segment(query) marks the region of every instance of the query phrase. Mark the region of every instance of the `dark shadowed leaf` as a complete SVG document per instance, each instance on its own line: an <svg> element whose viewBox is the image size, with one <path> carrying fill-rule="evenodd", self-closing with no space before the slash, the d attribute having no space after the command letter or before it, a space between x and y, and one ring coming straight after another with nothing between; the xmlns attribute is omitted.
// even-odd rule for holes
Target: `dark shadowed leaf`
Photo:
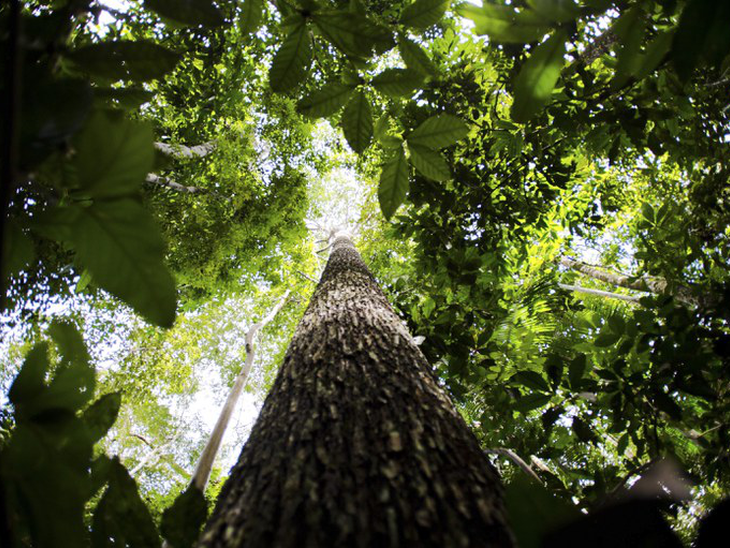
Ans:
<svg viewBox="0 0 730 548"><path fill-rule="evenodd" d="M413 144L409 144L409 150L410 154L409 159L410 163L423 175L428 178L437 181L443 181L451 178L451 172L445 160L440 153L424 146Z"/></svg>
<svg viewBox="0 0 730 548"><path fill-rule="evenodd" d="M363 92L359 91L352 96L343 113L341 122L344 134L351 148L356 152L361 153L367 148L372 140L373 134L373 122L370 104L368 99Z"/></svg>
<svg viewBox="0 0 730 548"><path fill-rule="evenodd" d="M190 486L176 498L172 506L165 510L163 514L160 529L164 538L171 544L172 548L187 548L192 547L199 535L202 526L207 516L207 504L202 492L196 486Z"/></svg>
<svg viewBox="0 0 730 548"><path fill-rule="evenodd" d="M551 30L550 22L538 14L530 10L524 10L517 12L513 7L486 3L481 7L467 3L463 3L456 10L461 16L471 19L475 25L474 31L481 35L489 35L491 41L506 43L526 43L538 41Z"/></svg>
<svg viewBox="0 0 730 548"><path fill-rule="evenodd" d="M243 0L241 7L241 14L238 21L242 32L248 34L255 32L261 25L263 21L265 4L265 0Z"/></svg>
<svg viewBox="0 0 730 548"><path fill-rule="evenodd" d="M579 390L581 381L586 370L587 364L586 356L584 354L580 354L570 362L568 376L571 389L575 390Z"/></svg>
<svg viewBox="0 0 730 548"><path fill-rule="evenodd" d="M517 373L510 378L510 382L519 384L535 390L546 392L550 391L547 381L539 373L532 371L522 371Z"/></svg>
<svg viewBox="0 0 730 548"><path fill-rule="evenodd" d="M437 71L436 67L427 54L420 46L402 34L398 35L398 48L400 55L407 67L425 76L434 75Z"/></svg>
<svg viewBox="0 0 730 548"><path fill-rule="evenodd" d="M336 82L325 85L299 101L297 105L297 109L301 114L310 118L314 118L327 117L335 113L346 104L354 89L353 85Z"/></svg>
<svg viewBox="0 0 730 548"><path fill-rule="evenodd" d="M102 42L70 51L67 56L80 70L89 74L112 80L123 80L146 81L160 78L173 69L180 59L180 55L151 41L144 40L130 41Z"/></svg>
<svg viewBox="0 0 730 548"><path fill-rule="evenodd" d="M514 86L514 100L511 110L512 119L520 123L525 123L541 111L543 107L549 100L565 63L565 59L567 32L559 31L543 43L536 47L521 69Z"/></svg>
<svg viewBox="0 0 730 548"><path fill-rule="evenodd" d="M308 28L302 19L290 32L281 45L274 58L269 72L270 86L276 92L284 92L293 88L304 80L311 62L311 42Z"/></svg>
<svg viewBox="0 0 730 548"><path fill-rule="evenodd" d="M149 102L155 95L150 91L136 88L94 88L94 96L109 102L113 106L128 110L133 110L144 104Z"/></svg>
<svg viewBox="0 0 730 548"><path fill-rule="evenodd" d="M467 135L469 129L466 123L454 116L445 114L430 117L421 124L407 136L408 143L423 146L434 149L444 148L452 145Z"/></svg>
<svg viewBox="0 0 730 548"><path fill-rule="evenodd" d="M517 398L510 409L521 413L525 413L529 411L546 405L551 399L551 395L538 393L533 393Z"/></svg>
<svg viewBox="0 0 730 548"><path fill-rule="evenodd" d="M45 387L45 377L50 364L48 356L48 343L38 343L27 354L20 371L13 382L8 393L8 397L10 401L16 408L16 413L18 412L18 408L30 400L36 397Z"/></svg>
<svg viewBox="0 0 730 548"><path fill-rule="evenodd" d="M720 542L730 537L730 498L726 498L715 506L700 522L697 536L694 544L694 548L713 548L719 545Z"/></svg>
<svg viewBox="0 0 730 548"><path fill-rule="evenodd" d="M449 4L449 0L417 0L404 9L400 17L399 22L404 25L419 30L425 30L429 27L437 23L443 16Z"/></svg>
<svg viewBox="0 0 730 548"><path fill-rule="evenodd" d="M730 50L730 33L727 29L730 24L730 2L711 0L689 0L681 14L678 27L672 45L672 57L677 72L682 80L687 81L696 67L704 60L714 64L720 63Z"/></svg>
<svg viewBox="0 0 730 548"><path fill-rule="evenodd" d="M83 413L82 419L85 423L91 438L94 442L98 441L104 436L114 423L118 414L121 403L121 392L116 392L104 395L90 405Z"/></svg>
<svg viewBox="0 0 730 548"><path fill-rule="evenodd" d="M409 187L408 170L408 164L404 153L401 148L395 154L384 166L380 178L378 192L379 201L381 209L386 219L390 219L395 212L405 199Z"/></svg>
<svg viewBox="0 0 730 548"><path fill-rule="evenodd" d="M5 227L2 263L2 272L0 272L0 278L5 279L19 272L31 262L35 258L35 253L32 239L23 231L17 223L11 220L7 220Z"/></svg>
<svg viewBox="0 0 730 548"><path fill-rule="evenodd" d="M397 97L410 96L421 84L423 80L422 74L411 69L403 69L391 68L385 70L373 78L371 82L372 86L380 92L393 97Z"/></svg>
<svg viewBox="0 0 730 548"><path fill-rule="evenodd" d="M145 7L155 12L164 17L186 25L193 26L203 25L209 27L216 27L224 24L224 19L221 13L212 3L207 0L144 0Z"/></svg>
<svg viewBox="0 0 730 548"><path fill-rule="evenodd" d="M580 9L574 0L527 0L527 5L535 11L535 12L549 21L560 23L571 21L580 16Z"/></svg>

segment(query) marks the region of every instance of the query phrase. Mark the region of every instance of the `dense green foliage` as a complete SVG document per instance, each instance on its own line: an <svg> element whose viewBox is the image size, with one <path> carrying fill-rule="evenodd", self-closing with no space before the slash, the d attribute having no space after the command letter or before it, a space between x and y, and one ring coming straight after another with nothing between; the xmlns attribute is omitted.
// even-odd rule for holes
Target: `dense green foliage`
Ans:
<svg viewBox="0 0 730 548"><path fill-rule="evenodd" d="M116 10L93 2L69 0L3 4L0 13L2 92L2 290L7 323L28 340L48 327L52 308L70 311L101 367L98 385L80 336L65 323L50 324L59 360L48 375L47 347L34 346L10 388L27 343L7 344L0 379L9 389L0 457L5 506L0 540L34 546L83 544L143 546L158 541L158 528L177 547L191 543L204 513L199 495L183 490L203 441L180 433L198 429L175 417L214 370L223 388L231 383L241 362L239 330L261 316L287 287L299 295L272 327L255 390L263 393L318 273L319 261L305 219L327 230L346 227L356 232L360 250L426 354L487 451L508 450L526 460L550 493L525 485L513 460L494 457L506 479L513 524L524 546L537 546L538 533L586 508L592 515L546 541L563 545L629 520L654 524L638 537L677 543L664 518L685 541L694 534L698 517L727 493L730 482L730 394L728 144L730 137L730 6L709 0L485 0L483 7L440 0L403 1L133 1ZM597 511L601 505L626 499L627 486L649 481L652 502ZM510 500L531 500L535 509L555 508L533 527L530 514ZM688 501L667 461L694 487ZM344 173L358 178L357 193L340 183ZM62 510L52 492L70 491ZM125 467L137 471L143 499ZM109 427L112 434L91 451Z"/></svg>

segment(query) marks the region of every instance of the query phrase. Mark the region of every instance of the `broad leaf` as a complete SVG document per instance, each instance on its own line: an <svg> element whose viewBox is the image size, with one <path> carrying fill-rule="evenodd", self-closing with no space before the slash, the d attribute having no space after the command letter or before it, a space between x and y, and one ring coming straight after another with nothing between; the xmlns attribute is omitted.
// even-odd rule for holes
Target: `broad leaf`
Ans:
<svg viewBox="0 0 730 548"><path fill-rule="evenodd" d="M290 90L300 83L305 78L311 62L311 42L308 28L303 20L288 34L274 57L269 73L270 84L273 91L278 92L284 92Z"/></svg>
<svg viewBox="0 0 730 548"><path fill-rule="evenodd" d="M108 112L96 111L73 142L76 152L73 162L81 188L95 198L110 198L135 195L141 187L147 174L152 170L155 156L151 126L147 123L135 122L121 116L113 116Z"/></svg>
<svg viewBox="0 0 730 548"><path fill-rule="evenodd" d="M353 95L345 109L342 116L342 128L349 145L355 152L360 153L366 149L372 140L373 134L373 122L370 104L367 98L363 92L359 91Z"/></svg>
<svg viewBox="0 0 730 548"><path fill-rule="evenodd" d="M336 48L350 57L359 58L369 57L374 49L382 53L393 45L392 35L387 29L375 24L365 17L360 16L355 17L348 11L316 11L311 14L311 18L324 37Z"/></svg>
<svg viewBox="0 0 730 548"><path fill-rule="evenodd" d="M538 14L529 10L524 10L517 12L513 7L486 3L481 8L465 2L458 7L457 12L464 17L471 19L475 25L475 33L482 35L489 35L490 40L505 43L526 43L538 41L551 30L550 22Z"/></svg>
<svg viewBox="0 0 730 548"><path fill-rule="evenodd" d="M574 0L527 0L527 5L546 20L558 23L562 23L574 20L580 15L580 9Z"/></svg>
<svg viewBox="0 0 730 548"><path fill-rule="evenodd" d="M409 96L420 86L423 81L422 74L411 69L388 68L373 78L371 82L372 86L380 92L393 97Z"/></svg>
<svg viewBox="0 0 730 548"><path fill-rule="evenodd" d="M70 51L67 56L80 70L89 74L113 80L123 80L146 81L160 78L173 69L180 59L180 55L151 41L145 40L129 41L102 42Z"/></svg>
<svg viewBox="0 0 730 548"><path fill-rule="evenodd" d="M512 119L520 123L525 123L541 111L550 98L561 71L565 63L565 59L567 32L559 31L543 43L536 47L521 69L514 86L514 100L511 111Z"/></svg>
<svg viewBox="0 0 730 548"><path fill-rule="evenodd" d="M45 378L50 364L48 356L48 343L39 343L32 347L30 351L26 354L25 359L19 373L14 380L8 392L8 398L15 407L18 414L19 408L42 392L45 387Z"/></svg>
<svg viewBox="0 0 730 548"><path fill-rule="evenodd" d="M730 3L725 1L707 0L690 0L685 6L680 17L679 23L672 45L672 54L675 67L678 74L683 81L688 80L692 74L693 70L705 60L712 64L719 64L730 51L730 33L727 28L730 23Z"/></svg>
<svg viewBox="0 0 730 548"><path fill-rule="evenodd" d="M437 70L435 66L427 54L420 46L409 39L404 34L399 34L398 39L398 49L402 59L408 68L426 76L435 74Z"/></svg>
<svg viewBox="0 0 730 548"><path fill-rule="evenodd" d="M138 201L125 198L106 202L97 202L86 208L75 208L77 217L71 228L71 242L76 251L79 262L90 271L98 285L123 300L153 323L167 327L171 326L175 318L176 294L174 281L163 263L164 246L158 230L151 216Z"/></svg>
<svg viewBox="0 0 730 548"><path fill-rule="evenodd" d="M165 510L163 514L160 529L163 536L173 548L187 548L192 547L199 535L202 526L207 516L207 504L202 492L196 486L190 486L176 498L172 506Z"/></svg>
<svg viewBox="0 0 730 548"><path fill-rule="evenodd" d="M453 145L468 134L469 129L466 123L456 116L445 114L430 117L409 134L406 139L409 144L424 146L429 148L436 149L444 148Z"/></svg>
<svg viewBox="0 0 730 548"><path fill-rule="evenodd" d="M257 31L263 22L264 15L265 1L263 0L243 0L241 7L241 14L238 19L238 23L241 31L245 34L249 34Z"/></svg>
<svg viewBox="0 0 730 548"><path fill-rule="evenodd" d="M510 408L523 414L534 409L544 406L550 401L552 396L548 394L544 394L536 392L518 398Z"/></svg>
<svg viewBox="0 0 730 548"><path fill-rule="evenodd" d="M121 403L121 392L108 393L101 397L89 406L82 415L82 419L85 423L90 436L93 442L100 440L104 436L114 423L117 417Z"/></svg>
<svg viewBox="0 0 730 548"><path fill-rule="evenodd" d="M413 144L409 144L409 150L410 154L409 159L410 163L423 175L428 178L437 181L445 181L451 177L451 172L445 160L440 153L422 145Z"/></svg>
<svg viewBox="0 0 730 548"><path fill-rule="evenodd" d="M616 22L612 28L614 33L619 39L619 44L615 74L611 84L614 89L621 87L637 72L642 62L642 56L640 52L646 33L646 15L641 6L637 5L626 11Z"/></svg>
<svg viewBox="0 0 730 548"><path fill-rule="evenodd" d="M302 115L312 118L328 117L334 114L346 104L356 86L337 82L333 82L325 85L299 101L297 105L297 109Z"/></svg>
<svg viewBox="0 0 730 548"><path fill-rule="evenodd" d="M449 0L417 0L404 9L399 19L399 23L418 30L424 30L440 21L444 14L449 4Z"/></svg>
<svg viewBox="0 0 730 548"><path fill-rule="evenodd" d="M379 201L381 210L388 221L405 199L409 187L408 170L408 166L404 151L401 149L396 152L395 156L388 161L383 168L380 178L378 192Z"/></svg>
<svg viewBox="0 0 730 548"><path fill-rule="evenodd" d="M5 223L4 243L2 250L3 254L2 259L2 272L0 272L0 279L5 279L19 272L31 262L35 257L33 242L29 236L13 221L9 219Z"/></svg>
<svg viewBox="0 0 730 548"><path fill-rule="evenodd" d="M207 0L144 0L145 7L155 12L164 17L186 25L193 26L203 25L209 27L215 27L220 26L224 23L224 19L221 13L212 3Z"/></svg>
<svg viewBox="0 0 730 548"><path fill-rule="evenodd" d="M525 386L534 390L537 390L545 392L549 392L550 390L546 380L537 372L525 370L527 371L521 371L517 373L510 378L510 382L516 383Z"/></svg>
<svg viewBox="0 0 730 548"><path fill-rule="evenodd" d="M94 96L107 101L114 106L127 110L133 110L150 101L154 96L153 92L137 88L94 88Z"/></svg>

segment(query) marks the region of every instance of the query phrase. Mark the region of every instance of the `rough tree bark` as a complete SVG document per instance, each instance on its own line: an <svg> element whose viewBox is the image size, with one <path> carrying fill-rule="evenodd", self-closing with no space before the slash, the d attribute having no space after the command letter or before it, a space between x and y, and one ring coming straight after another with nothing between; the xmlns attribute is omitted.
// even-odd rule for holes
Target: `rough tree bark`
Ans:
<svg viewBox="0 0 730 548"><path fill-rule="evenodd" d="M347 237L338 237L314 296L297 329L273 387L239 459L223 489L199 545L205 547L480 547L503 547L515 545L506 523L499 477L433 374L430 367Z"/></svg>

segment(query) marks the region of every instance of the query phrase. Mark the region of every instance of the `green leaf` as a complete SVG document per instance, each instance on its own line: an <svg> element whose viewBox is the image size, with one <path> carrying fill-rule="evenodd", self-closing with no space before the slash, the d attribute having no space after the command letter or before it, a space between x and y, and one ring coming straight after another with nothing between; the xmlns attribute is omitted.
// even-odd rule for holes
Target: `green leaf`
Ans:
<svg viewBox="0 0 730 548"><path fill-rule="evenodd" d="M144 40L130 41L102 42L70 51L67 56L80 70L89 74L112 80L148 81L160 78L173 69L180 59L181 55L163 47L152 41Z"/></svg>
<svg viewBox="0 0 730 548"><path fill-rule="evenodd" d="M375 89L389 96L394 97L410 96L420 86L423 81L422 74L411 69L388 68L373 78L371 83Z"/></svg>
<svg viewBox="0 0 730 548"><path fill-rule="evenodd" d="M433 75L437 73L437 69L425 51L417 44L409 39L404 34L398 34L398 49L402 59L408 68L417 72L425 76Z"/></svg>
<svg viewBox="0 0 730 548"><path fill-rule="evenodd" d="M19 408L39 395L45 387L45 379L50 363L48 357L48 343L38 343L32 347L26 356L22 366L18 374L14 380L9 390L8 395L9 400L16 408L16 414Z"/></svg>
<svg viewBox="0 0 730 548"><path fill-rule="evenodd" d="M423 175L428 178L437 181L443 181L448 180L451 176L450 170L444 158L437 152L431 149L421 145L409 144L409 150L410 154L409 159L410 163Z"/></svg>
<svg viewBox="0 0 730 548"><path fill-rule="evenodd" d="M522 413L527 413L527 412L545 405L551 400L552 395L535 392L516 399L512 406L512 410Z"/></svg>
<svg viewBox="0 0 730 548"><path fill-rule="evenodd" d="M489 35L490 40L505 43L526 43L538 41L546 35L551 29L550 23L541 16L530 10L524 10L517 12L513 7L485 3L481 8L465 2L457 8L457 14L472 20L475 25L474 31L481 35Z"/></svg>
<svg viewBox="0 0 730 548"><path fill-rule="evenodd" d="M545 534L580 517L580 511L569 502L557 497L545 488L529 478L521 472L517 472L505 490L505 503L511 527L517 538L518 545L522 548L537 548L541 546Z"/></svg>
<svg viewBox="0 0 730 548"><path fill-rule="evenodd" d="M76 152L73 161L80 186L94 198L112 198L135 195L139 192L146 176L152 169L155 157L152 128L148 123L135 122L121 116L114 116L109 112L95 111L74 141Z"/></svg>
<svg viewBox="0 0 730 548"><path fill-rule="evenodd" d="M303 19L294 28L285 39L274 57L269 73L270 84L273 91L278 92L284 92L290 90L303 81L308 71L311 61L311 44L309 31Z"/></svg>
<svg viewBox="0 0 730 548"><path fill-rule="evenodd" d="M521 69L514 86L514 99L511 111L512 119L519 123L525 123L539 113L549 100L565 63L565 58L567 33L563 31L558 31L543 43L536 47Z"/></svg>
<svg viewBox="0 0 730 548"><path fill-rule="evenodd" d="M191 26L195 26L202 25L208 27L216 27L221 26L225 22L221 13L212 3L207 0L144 0L145 7L168 19Z"/></svg>
<svg viewBox="0 0 730 548"><path fill-rule="evenodd" d="M447 0L417 0L406 7L401 14L399 19L399 23L411 28L422 31L439 22L443 16L450 2Z"/></svg>
<svg viewBox="0 0 730 548"><path fill-rule="evenodd" d="M396 152L395 156L386 163L382 170L379 183L378 194L380 206L385 218L389 220L405 199L409 187L408 170L408 166L404 151L401 149Z"/></svg>
<svg viewBox="0 0 730 548"><path fill-rule="evenodd" d="M727 28L730 23L730 3L725 1L707 0L690 0L685 6L681 14L677 30L673 40L672 49L672 55L675 68L681 80L687 81L695 70L704 60L712 64L720 64L722 60L730 51L730 33Z"/></svg>
<svg viewBox="0 0 730 548"><path fill-rule="evenodd" d="M576 391L580 389L580 385L587 367L587 360L585 354L580 354L571 361L569 365L569 371L568 373L569 383L572 390Z"/></svg>
<svg viewBox="0 0 730 548"><path fill-rule="evenodd" d="M207 504L202 492L196 487L191 485L177 497L171 507L165 510L162 517L160 528L163 537L170 543L173 548L187 548L192 547L198 537L203 524L207 516Z"/></svg>
<svg viewBox="0 0 730 548"><path fill-rule="evenodd" d="M579 440L580 441L585 443L596 440L596 435L588 423L587 423L578 417L573 418L572 427L573 432L574 432Z"/></svg>
<svg viewBox="0 0 730 548"><path fill-rule="evenodd" d="M525 386L534 390L538 390L544 392L549 392L550 390L548 383L539 373L532 371L521 371L510 377L510 382L519 384Z"/></svg>
<svg viewBox="0 0 730 548"><path fill-rule="evenodd" d="M342 128L349 145L355 152L360 153L364 151L369 145L372 140L373 134L373 122L370 104L367 98L363 92L359 91L353 95L345 109L342 116Z"/></svg>
<svg viewBox="0 0 730 548"><path fill-rule="evenodd" d="M151 101L154 96L153 92L137 88L94 88L94 97L107 101L113 106L126 110L134 110L142 105Z"/></svg>
<svg viewBox="0 0 730 548"><path fill-rule="evenodd" d="M264 15L265 1L263 0L243 0L241 7L241 14L238 19L238 23L240 27L241 32L245 34L249 34L258 30L263 22Z"/></svg>
<svg viewBox="0 0 730 548"><path fill-rule="evenodd" d="M312 118L328 117L336 113L340 108L346 104L356 86L336 82L325 84L325 85L299 101L297 105L298 112L307 117Z"/></svg>
<svg viewBox="0 0 730 548"><path fill-rule="evenodd" d="M86 425L91 439L96 442L103 438L114 423L117 417L121 403L121 392L115 392L113 393L105 394L89 406L83 414L82 419Z"/></svg>
<svg viewBox="0 0 730 548"><path fill-rule="evenodd" d="M614 314L608 318L608 325L613 332L618 335L623 335L626 326L623 317L618 314Z"/></svg>
<svg viewBox="0 0 730 548"><path fill-rule="evenodd" d="M112 201L96 202L88 208L67 208L75 210L77 217L71 227L71 241L80 263L91 272L98 285L124 301L153 323L165 327L171 326L175 318L176 294L174 281L163 263L164 247L160 234L150 213L138 201L123 198Z"/></svg>
<svg viewBox="0 0 730 548"><path fill-rule="evenodd" d="M682 421L682 411L679 405L674 401L672 397L665 393L660 391L654 392L654 402L657 408L664 412L673 420L678 421Z"/></svg>
<svg viewBox="0 0 730 548"><path fill-rule="evenodd" d="M98 504L92 519L91 536L91 545L95 548L125 546L132 548L149 548L159 546L160 542L155 525L144 502L140 496L135 482L115 456L109 466L109 485Z"/></svg>
<svg viewBox="0 0 730 548"><path fill-rule="evenodd" d="M574 0L527 0L528 6L534 10L534 12L549 21L557 23L564 23L576 19L580 14L580 9Z"/></svg>
<svg viewBox="0 0 730 548"><path fill-rule="evenodd" d="M620 339L620 335L608 332L603 332L598 335L594 341L594 345L599 348L608 347L613 345Z"/></svg>
<svg viewBox="0 0 730 548"><path fill-rule="evenodd" d="M430 117L421 124L406 137L409 144L425 146L429 148L436 149L444 148L452 145L467 135L469 131L467 124L460 119L454 116L445 114Z"/></svg>
<svg viewBox="0 0 730 548"><path fill-rule="evenodd" d="M613 31L619 39L619 44L615 73L611 83L613 88L617 89L625 84L638 70L643 59L640 52L646 33L646 14L639 4L623 13L613 26Z"/></svg>
<svg viewBox="0 0 730 548"><path fill-rule="evenodd" d="M365 17L360 16L354 17L350 11L328 10L312 12L311 18L324 37L336 48L350 57L359 58L369 57L374 48L382 53L393 45L392 35L388 29L374 23Z"/></svg>

